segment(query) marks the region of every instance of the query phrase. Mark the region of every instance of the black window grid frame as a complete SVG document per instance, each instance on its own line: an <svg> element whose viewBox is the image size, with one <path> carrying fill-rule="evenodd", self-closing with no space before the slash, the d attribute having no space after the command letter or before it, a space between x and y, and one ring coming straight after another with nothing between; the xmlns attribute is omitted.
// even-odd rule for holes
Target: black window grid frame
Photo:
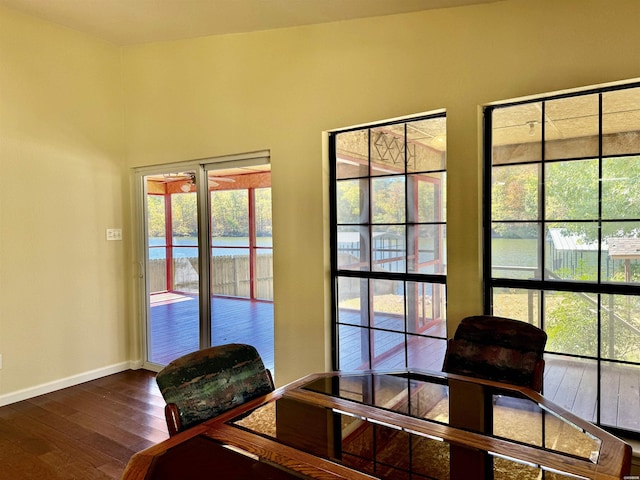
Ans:
<svg viewBox="0 0 640 480"><path fill-rule="evenodd" d="M446 119L446 113L436 114L379 123L361 127L357 127L330 132L328 139L329 157L330 233L331 300L332 343L331 347L332 357L332 370L339 370L339 328L341 324L338 320L338 282L340 278L352 278L370 281L375 279L404 282L406 298L406 285L411 282L439 284L444 286L446 296L446 274L407 273L408 263L405 258L405 272L396 272L374 271L372 267L372 242L369 242L369 270L363 270L338 269L338 227L344 225L366 227L370 228L369 241L372 237L372 230L373 226L398 225L404 227L405 237L405 245L408 245L409 226L430 225L438 225L446 229L446 219L438 222L408 222L406 213L408 209L407 183L405 180L405 222L396 224L372 223L371 194L371 179L383 177L382 175L371 175L370 167L366 175L355 176L351 178L339 178L345 180L367 179L369 183L369 198L368 219L367 223L351 224L337 224L337 184L338 180L336 169L337 148L336 139L340 134L367 129L368 133L368 164L371 165L371 130L382 127L404 124L404 150L405 160L404 172L384 176L391 177L395 176L405 178L411 175L423 173L425 174L446 173L446 168L442 169L415 171L408 172L406 165L407 145L406 124L416 121L441 117ZM405 339L405 366L408 362L406 345L409 337L414 336L441 339L430 335L411 333L407 331L406 318L406 301L404 307L405 327L403 332ZM401 333L395 330L388 330L372 327L369 322L369 326L358 326L367 331L370 339L373 330L393 333ZM372 353L369 347L369 364L372 364Z"/></svg>
<svg viewBox="0 0 640 480"><path fill-rule="evenodd" d="M606 425L601 425L601 395L602 363L638 366L640 362L603 358L602 349L602 296L615 295L640 297L640 285L602 281L602 224L608 222L633 222L640 223L640 218L602 219L602 165L604 159L640 156L640 144L637 152L607 155L603 155L603 95L609 92L636 88L640 88L640 81L613 86L581 90L519 101L502 103L485 107L483 111L483 216L483 285L484 313L490 315L493 311L493 290L499 288L509 288L532 291L540 294L539 317L541 328L545 329L545 292L566 292L592 294L597 296L597 356L575 354L544 350L555 356L595 361L597 369L597 396L596 423L614 433L640 439L640 433ZM530 103L542 103L541 121L541 160L535 161L500 163L500 166L538 164L542 166L542 173L544 179L544 166L551 163L594 159L598 159L598 215L596 219L587 219L563 220L545 218L545 181L540 182L538 220L503 220L499 222L508 224L539 223L538 234L543 240L538 242L539 266L543 272L540 279L513 279L493 277L491 241L492 237L492 212L493 132L492 115L495 110ZM578 157L571 157L547 160L545 156L545 134L544 107L548 101L594 94L598 94L598 156ZM575 280L561 280L545 278L546 252L544 246L545 225L558 222L589 223L597 226L597 280L590 282Z"/></svg>

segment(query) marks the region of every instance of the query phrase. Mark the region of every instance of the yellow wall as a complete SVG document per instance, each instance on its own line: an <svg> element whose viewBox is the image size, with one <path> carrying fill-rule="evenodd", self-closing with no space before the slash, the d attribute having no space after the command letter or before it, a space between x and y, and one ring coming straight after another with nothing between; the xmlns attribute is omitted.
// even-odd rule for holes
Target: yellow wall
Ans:
<svg viewBox="0 0 640 480"><path fill-rule="evenodd" d="M267 149L271 150L274 220L276 356L277 384L329 366L327 219L327 168L322 131L443 108L448 111L449 244L448 313L453 327L463 315L481 312L480 227L481 174L479 106L491 101L640 77L640 1L631 0L506 0L489 4L238 35L210 37L116 49L71 32L0 10L0 236L0 351L4 356L4 368L0 372L0 394L128 360L140 360L139 342L131 341L128 353L128 327L135 333L139 320L135 314L133 269L126 253L132 250L132 226L126 213L131 198L120 162L132 167ZM126 229L122 245L104 242L104 228L121 225ZM73 188L54 187L50 180L73 181ZM17 173L23 185L13 182Z"/></svg>
<svg viewBox="0 0 640 480"><path fill-rule="evenodd" d="M327 202L321 131L442 108L448 111L448 239L449 263L448 314L453 328L462 316L481 312L480 203L479 106L487 102L640 76L640 34L635 24L640 15L640 3L635 0L509 0L483 5L255 33L147 45L124 49L127 114L126 134L129 164L133 166L265 149L271 149L274 221L276 353L276 382L281 383L326 367L327 334L328 259L326 255Z"/></svg>
<svg viewBox="0 0 640 480"><path fill-rule="evenodd" d="M121 51L113 46L32 18L0 9L0 352L3 356L3 367L0 371L0 396L64 379L78 380L82 374L128 363L130 357L125 260L123 242L105 242L105 228L122 226L127 181L123 158L123 123Z"/></svg>

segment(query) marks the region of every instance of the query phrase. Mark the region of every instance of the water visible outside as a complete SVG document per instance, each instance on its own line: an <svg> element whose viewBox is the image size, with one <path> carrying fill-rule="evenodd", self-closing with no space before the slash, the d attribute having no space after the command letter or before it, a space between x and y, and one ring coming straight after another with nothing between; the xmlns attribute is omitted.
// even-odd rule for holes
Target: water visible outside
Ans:
<svg viewBox="0 0 640 480"><path fill-rule="evenodd" d="M213 241L212 256L220 256L231 255L239 249L249 249L249 241L248 237L214 237ZM197 237L174 237L173 258L196 258L198 241ZM162 237L149 237L149 259L165 259L165 239ZM265 247L265 250L257 249L257 253L272 253L267 248L272 248L272 237L257 237L256 244L259 247ZM236 247L232 249L215 247Z"/></svg>

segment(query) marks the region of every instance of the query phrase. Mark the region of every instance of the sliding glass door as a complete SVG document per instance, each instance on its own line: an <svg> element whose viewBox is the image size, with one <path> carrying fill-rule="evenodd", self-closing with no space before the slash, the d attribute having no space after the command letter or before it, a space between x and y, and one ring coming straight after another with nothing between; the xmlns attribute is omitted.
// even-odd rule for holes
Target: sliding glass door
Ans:
<svg viewBox="0 0 640 480"><path fill-rule="evenodd" d="M147 362L163 365L182 355L200 348L200 309L199 240L198 235L197 194L195 186L196 171L189 170L143 176L145 193L146 245L146 287L145 302L147 306Z"/></svg>
<svg viewBox="0 0 640 480"><path fill-rule="evenodd" d="M235 170L210 170L207 175L210 222L210 250L209 281L212 300L211 304L210 345L218 345L228 343L248 343L256 347L267 367L273 372L274 367L273 300L273 261L271 235L271 193L270 172L266 170L255 170L242 174Z"/></svg>
<svg viewBox="0 0 640 480"><path fill-rule="evenodd" d="M156 169L145 169L136 173L140 191L140 258L145 327L145 362L149 367L162 366L183 355L208 346L235 342L252 344L258 349L267 367L273 371L273 316L270 172L267 155L233 157L199 164L182 164Z"/></svg>

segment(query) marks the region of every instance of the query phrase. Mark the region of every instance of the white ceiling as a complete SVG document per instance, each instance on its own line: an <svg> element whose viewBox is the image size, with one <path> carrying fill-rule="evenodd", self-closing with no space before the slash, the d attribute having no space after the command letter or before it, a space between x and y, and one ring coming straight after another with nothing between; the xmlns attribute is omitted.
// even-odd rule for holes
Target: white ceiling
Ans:
<svg viewBox="0 0 640 480"><path fill-rule="evenodd" d="M94 36L118 45L129 45L213 35L237 33L322 23L411 12L416 11L494 2L502 0L0 0L0 5L50 21Z"/></svg>

